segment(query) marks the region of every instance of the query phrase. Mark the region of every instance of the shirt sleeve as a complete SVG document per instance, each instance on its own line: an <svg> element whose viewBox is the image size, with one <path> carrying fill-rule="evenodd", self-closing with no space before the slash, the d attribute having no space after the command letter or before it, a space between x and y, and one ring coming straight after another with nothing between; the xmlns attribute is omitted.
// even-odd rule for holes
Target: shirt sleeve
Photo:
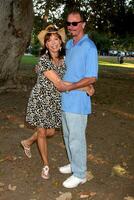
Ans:
<svg viewBox="0 0 134 200"><path fill-rule="evenodd" d="M44 71L53 70L53 65L49 58L47 56L43 56L40 58L39 65L39 70L42 74Z"/></svg>
<svg viewBox="0 0 134 200"><path fill-rule="evenodd" d="M97 79L98 75L98 55L97 50L95 46L93 46L87 49L86 60L85 76L86 77L96 77Z"/></svg>

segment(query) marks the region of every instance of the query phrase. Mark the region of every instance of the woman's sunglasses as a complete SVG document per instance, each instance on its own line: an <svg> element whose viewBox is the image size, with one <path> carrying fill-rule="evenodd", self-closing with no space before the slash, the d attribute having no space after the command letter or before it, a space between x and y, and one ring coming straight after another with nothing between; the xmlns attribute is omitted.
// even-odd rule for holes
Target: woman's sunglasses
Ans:
<svg viewBox="0 0 134 200"><path fill-rule="evenodd" d="M66 25L68 26L72 26L70 25L75 26L76 26L83 21L75 22L68 22L67 20Z"/></svg>

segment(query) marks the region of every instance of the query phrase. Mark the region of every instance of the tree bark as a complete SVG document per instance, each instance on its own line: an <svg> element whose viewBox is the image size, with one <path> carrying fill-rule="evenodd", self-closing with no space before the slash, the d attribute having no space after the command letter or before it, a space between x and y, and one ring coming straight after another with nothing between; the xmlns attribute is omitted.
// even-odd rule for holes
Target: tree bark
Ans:
<svg viewBox="0 0 134 200"><path fill-rule="evenodd" d="M15 83L17 71L19 67L20 61L21 56L23 55L27 46L30 41L32 28L33 24L33 15L34 17L32 0L0 0L0 86L4 86L8 83Z"/></svg>

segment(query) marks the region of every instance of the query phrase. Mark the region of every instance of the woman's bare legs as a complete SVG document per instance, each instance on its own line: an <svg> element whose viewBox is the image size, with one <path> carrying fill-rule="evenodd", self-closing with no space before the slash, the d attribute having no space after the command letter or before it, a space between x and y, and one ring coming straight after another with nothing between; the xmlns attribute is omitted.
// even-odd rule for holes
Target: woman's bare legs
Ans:
<svg viewBox="0 0 134 200"><path fill-rule="evenodd" d="M42 128L38 128L37 133L37 142L40 153L43 161L44 166L47 165L48 165L48 159L47 148L46 133L46 129Z"/></svg>
<svg viewBox="0 0 134 200"><path fill-rule="evenodd" d="M47 144L47 138L45 137L54 135L55 131L55 129L48 129L42 128L38 128L37 131L37 141L40 152L43 162L44 165L48 165L48 159ZM36 136L33 137L36 138Z"/></svg>
<svg viewBox="0 0 134 200"><path fill-rule="evenodd" d="M37 132L35 132L32 136L24 140L23 139L25 146L26 146L30 147L37 139Z"/></svg>
<svg viewBox="0 0 134 200"><path fill-rule="evenodd" d="M55 133L55 129L54 128L50 128L45 130L47 131L46 134L49 138L50 137L54 135Z"/></svg>
<svg viewBox="0 0 134 200"><path fill-rule="evenodd" d="M32 136L26 139L21 141L21 145L23 146L25 154L28 158L31 158L32 157L31 152L30 146L36 141L37 141L37 130ZM46 134L45 135L49 137L53 136L55 133L55 129L54 128L50 128L48 129L44 129L46 130Z"/></svg>
<svg viewBox="0 0 134 200"><path fill-rule="evenodd" d="M21 145L23 146L25 154L28 158L31 158L32 154L31 156L31 151L30 147L33 143L33 142L37 141L38 146L43 162L44 167L43 167L41 176L45 179L48 179L49 177L49 172L48 159L47 144L46 137L50 137L54 135L55 133L55 129L53 128L46 129L44 128L37 128L37 131L30 137L22 141L21 140Z"/></svg>
<svg viewBox="0 0 134 200"><path fill-rule="evenodd" d="M38 128L37 133L37 140L38 146L43 162L43 166L41 174L41 177L45 179L49 179L49 171L48 156L47 145L47 141L45 140L47 140L46 136L47 130L43 128Z"/></svg>

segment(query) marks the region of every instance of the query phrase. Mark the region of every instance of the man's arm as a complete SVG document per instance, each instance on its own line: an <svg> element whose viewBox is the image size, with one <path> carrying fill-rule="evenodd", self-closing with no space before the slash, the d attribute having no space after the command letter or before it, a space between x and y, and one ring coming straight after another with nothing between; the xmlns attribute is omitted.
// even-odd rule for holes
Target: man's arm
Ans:
<svg viewBox="0 0 134 200"><path fill-rule="evenodd" d="M93 83L96 82L96 78L94 77L88 78L84 78L77 82L73 83L69 83L69 82L67 83L61 80L59 76L58 77L57 73L52 70L51 70L44 72L44 74L49 80L53 82L55 86L60 92L69 91L77 89L88 86Z"/></svg>
<svg viewBox="0 0 134 200"><path fill-rule="evenodd" d="M66 85L66 83L65 85L63 81L62 84L58 84L57 87L60 92L69 91L85 87L90 85L91 84L95 83L96 81L96 77L93 77L89 78L84 78L77 82L76 82L69 84Z"/></svg>
<svg viewBox="0 0 134 200"><path fill-rule="evenodd" d="M91 84L95 83L96 81L96 77L91 77L89 78L84 78L77 82L75 82L71 84L66 86L66 90L68 91L74 90L77 89L88 86ZM66 91L64 90L62 90L62 87L60 91Z"/></svg>

